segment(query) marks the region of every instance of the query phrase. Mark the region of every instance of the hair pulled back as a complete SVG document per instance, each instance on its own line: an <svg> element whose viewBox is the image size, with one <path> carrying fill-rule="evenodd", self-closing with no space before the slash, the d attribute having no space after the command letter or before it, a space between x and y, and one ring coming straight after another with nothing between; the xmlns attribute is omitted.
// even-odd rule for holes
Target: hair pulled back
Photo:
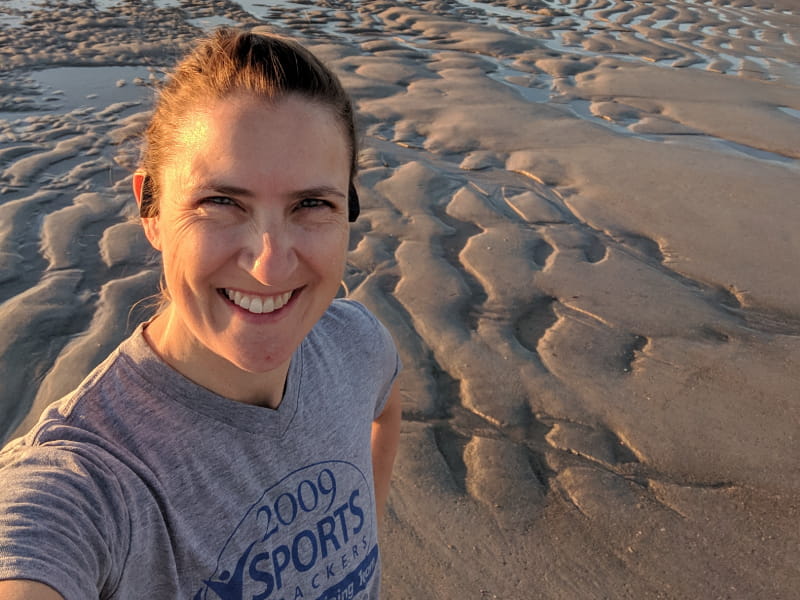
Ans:
<svg viewBox="0 0 800 600"><path fill-rule="evenodd" d="M144 147L140 167L146 174L144 195L148 201L142 203L141 214L144 218L158 215L158 201L162 166L170 160L179 131L196 112L235 94L245 93L267 101L277 101L289 94L297 94L328 107L340 123L349 144L350 158L350 184L349 217L352 222L359 213L358 199L353 183L357 169L357 148L354 114L351 101L335 74L308 50L293 40L276 35L243 31L231 28L220 28L209 38L202 41L177 65L161 89L148 127L144 135Z"/></svg>

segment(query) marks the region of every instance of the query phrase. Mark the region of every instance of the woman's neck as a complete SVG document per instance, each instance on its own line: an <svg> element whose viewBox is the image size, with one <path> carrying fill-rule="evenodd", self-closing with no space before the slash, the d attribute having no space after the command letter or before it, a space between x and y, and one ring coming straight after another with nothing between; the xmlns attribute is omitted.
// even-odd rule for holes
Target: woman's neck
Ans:
<svg viewBox="0 0 800 600"><path fill-rule="evenodd" d="M168 318L163 312L147 324L143 332L144 337L150 347L164 362L191 381L219 395L234 401L273 409L277 409L282 401L291 360L274 369L263 373L252 373L241 369L197 342L179 344L175 343L176 336L171 335Z"/></svg>

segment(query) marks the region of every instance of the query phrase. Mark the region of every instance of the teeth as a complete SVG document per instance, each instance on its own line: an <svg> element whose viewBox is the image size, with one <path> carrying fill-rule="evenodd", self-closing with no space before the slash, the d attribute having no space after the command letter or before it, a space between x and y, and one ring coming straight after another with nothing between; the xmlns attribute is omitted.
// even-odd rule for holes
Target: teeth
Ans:
<svg viewBox="0 0 800 600"><path fill-rule="evenodd" d="M264 297L258 296L250 296L237 291L224 289L225 295L238 306L252 313L257 314L270 313L281 308L288 302L292 295L291 291L280 295Z"/></svg>

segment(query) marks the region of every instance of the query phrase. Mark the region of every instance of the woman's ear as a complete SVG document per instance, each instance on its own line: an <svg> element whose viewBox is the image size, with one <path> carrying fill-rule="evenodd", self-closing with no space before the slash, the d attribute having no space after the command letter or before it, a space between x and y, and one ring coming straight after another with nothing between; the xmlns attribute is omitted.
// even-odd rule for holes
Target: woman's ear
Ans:
<svg viewBox="0 0 800 600"><path fill-rule="evenodd" d="M159 221L157 211L152 210L154 201L151 178L143 171L134 172L132 185L135 198L138 206L142 224L147 239L154 248L159 251L161 250Z"/></svg>

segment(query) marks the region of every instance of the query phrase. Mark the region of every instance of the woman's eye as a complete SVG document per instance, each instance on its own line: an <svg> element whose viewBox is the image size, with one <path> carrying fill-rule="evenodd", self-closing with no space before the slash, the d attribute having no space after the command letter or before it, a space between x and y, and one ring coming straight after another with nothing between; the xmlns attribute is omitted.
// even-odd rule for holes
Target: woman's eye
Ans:
<svg viewBox="0 0 800 600"><path fill-rule="evenodd" d="M236 204L234 200L228 197L222 196L214 196L203 199L203 203L206 204L219 205L224 206L228 205L235 206Z"/></svg>
<svg viewBox="0 0 800 600"><path fill-rule="evenodd" d="M321 207L330 206L330 203L324 200L313 198L307 198L302 200L298 204L298 208L316 208Z"/></svg>

